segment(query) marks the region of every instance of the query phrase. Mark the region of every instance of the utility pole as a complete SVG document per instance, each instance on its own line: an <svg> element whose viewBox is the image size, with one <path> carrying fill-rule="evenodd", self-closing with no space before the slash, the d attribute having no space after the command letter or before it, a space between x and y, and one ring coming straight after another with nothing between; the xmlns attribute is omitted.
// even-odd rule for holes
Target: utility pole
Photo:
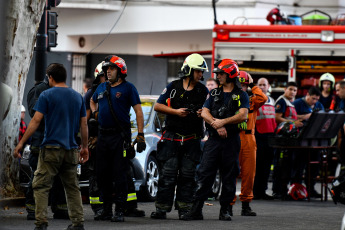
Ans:
<svg viewBox="0 0 345 230"><path fill-rule="evenodd" d="M39 26L36 38L36 45L35 49L36 53L35 72L35 81L40 82L44 80L45 73L47 66L47 50L51 47L56 47L57 45L56 40L57 42L57 32L55 31L57 27L57 16L56 12L52 12L48 11L51 7L55 7L60 4L61 0L46 0L46 2L42 17Z"/></svg>
<svg viewBox="0 0 345 230"><path fill-rule="evenodd" d="M36 38L36 45L35 49L36 53L35 72L35 82L39 82L43 81L45 74L45 72L47 65L46 55L47 51L47 43L46 22L46 11L47 3L46 5L43 12L43 13L39 26Z"/></svg>

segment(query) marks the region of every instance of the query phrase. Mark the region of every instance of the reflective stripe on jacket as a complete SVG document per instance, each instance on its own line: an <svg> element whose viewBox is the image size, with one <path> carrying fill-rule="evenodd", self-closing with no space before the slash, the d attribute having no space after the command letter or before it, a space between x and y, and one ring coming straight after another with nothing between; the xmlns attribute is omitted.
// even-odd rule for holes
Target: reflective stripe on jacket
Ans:
<svg viewBox="0 0 345 230"><path fill-rule="evenodd" d="M256 129L258 133L262 134L269 133L273 133L276 127L275 114L274 99L270 97L268 97L268 99L266 103L261 107L259 109L257 113Z"/></svg>

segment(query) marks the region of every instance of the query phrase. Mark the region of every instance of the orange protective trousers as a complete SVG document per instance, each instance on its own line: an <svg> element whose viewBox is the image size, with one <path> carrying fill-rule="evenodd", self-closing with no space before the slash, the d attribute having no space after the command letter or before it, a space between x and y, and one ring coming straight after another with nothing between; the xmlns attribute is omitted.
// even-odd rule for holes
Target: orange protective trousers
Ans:
<svg viewBox="0 0 345 230"><path fill-rule="evenodd" d="M255 126L257 114L257 110L268 100L267 96L263 93L261 89L255 86L251 89L253 94L250 98L250 110L248 116L247 129L240 132L241 145L241 149L239 155L240 174L241 180L241 186L240 201L245 202L251 202L253 198L253 188L255 176L256 168L256 149L257 149L255 136L254 134L255 130ZM235 195L233 202L230 204L232 205L236 202L237 197Z"/></svg>

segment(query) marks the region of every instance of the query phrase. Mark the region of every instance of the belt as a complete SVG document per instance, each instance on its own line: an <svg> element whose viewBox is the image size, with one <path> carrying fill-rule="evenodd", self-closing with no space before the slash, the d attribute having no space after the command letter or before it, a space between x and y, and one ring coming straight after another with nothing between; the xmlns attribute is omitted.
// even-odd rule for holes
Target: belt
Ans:
<svg viewBox="0 0 345 230"><path fill-rule="evenodd" d="M185 136L177 133L173 135L175 136L171 138L164 137L164 135L166 131L164 131L162 135L161 140L166 140L173 141L184 142L189 140L196 139L198 138L196 134L189 135ZM176 139L175 137L176 135Z"/></svg>
<svg viewBox="0 0 345 230"><path fill-rule="evenodd" d="M39 153L40 148L35 146L30 146L30 154L36 155L40 154Z"/></svg>
<svg viewBox="0 0 345 230"><path fill-rule="evenodd" d="M244 130L245 132L245 134L252 134L252 130Z"/></svg>

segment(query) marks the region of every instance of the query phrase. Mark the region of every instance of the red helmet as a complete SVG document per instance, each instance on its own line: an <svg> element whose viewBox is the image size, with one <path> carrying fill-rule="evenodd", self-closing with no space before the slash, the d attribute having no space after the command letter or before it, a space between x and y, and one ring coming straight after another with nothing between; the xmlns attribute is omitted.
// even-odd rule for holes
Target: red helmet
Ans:
<svg viewBox="0 0 345 230"><path fill-rule="evenodd" d="M277 126L275 131L276 135L283 137L288 137L286 138L295 137L298 135L298 129L293 122L289 121L287 122L282 122Z"/></svg>
<svg viewBox="0 0 345 230"><path fill-rule="evenodd" d="M302 185L298 183L295 183L291 185L288 191L288 193L294 200L305 199L308 197L308 193L306 188Z"/></svg>
<svg viewBox="0 0 345 230"><path fill-rule="evenodd" d="M238 65L234 60L230 59L224 59L215 63L213 71L213 73L227 73L229 76L229 78L234 78L238 76L239 74L239 70Z"/></svg>
<svg viewBox="0 0 345 230"><path fill-rule="evenodd" d="M239 77L238 75L240 83L243 84L249 85L249 80L248 73L244 71L239 71Z"/></svg>
<svg viewBox="0 0 345 230"><path fill-rule="evenodd" d="M105 74L107 69L108 68L104 68L110 66L114 66L118 67L120 76L125 77L127 76L127 67L125 61L121 58L115 55L110 55L105 58L105 62L103 63L102 68Z"/></svg>

